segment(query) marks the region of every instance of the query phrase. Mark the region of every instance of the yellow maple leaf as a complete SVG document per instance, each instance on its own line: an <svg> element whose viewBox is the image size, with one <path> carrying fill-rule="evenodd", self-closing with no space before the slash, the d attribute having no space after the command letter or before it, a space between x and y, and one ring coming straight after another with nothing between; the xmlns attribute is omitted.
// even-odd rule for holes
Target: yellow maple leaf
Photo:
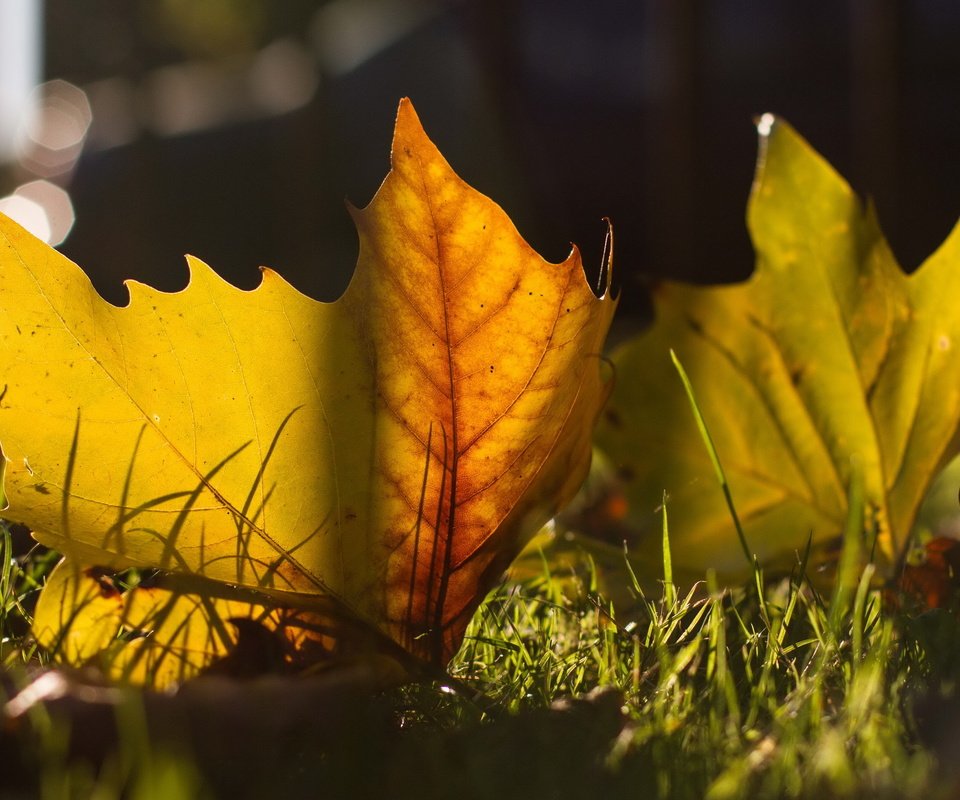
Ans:
<svg viewBox="0 0 960 800"><path fill-rule="evenodd" d="M546 263L524 242L502 209L458 178L423 131L410 102L400 102L390 172L368 208L352 211L361 238L358 266L349 288L336 303L320 303L300 294L269 268L256 291L238 291L198 260L189 258L190 282L182 292L166 293L129 281L130 304L120 309L102 300L79 268L0 215L0 444L6 457L7 518L30 525L38 540L65 553L71 565L152 567L256 590L265 608L310 608L315 598L328 636L330 602L424 661L440 664L454 653L476 604L530 535L574 493L588 468L592 427L607 392L599 354L615 305L607 279L599 299L587 284L576 248L562 264ZM218 645L198 645L177 676L186 676L230 648L231 636L221 631ZM37 625L54 632L60 618L45 603ZM203 626L207 630L219 614L208 603ZM56 584L83 578L65 568Z"/></svg>
<svg viewBox="0 0 960 800"><path fill-rule="evenodd" d="M724 469L750 551L763 564L791 565L810 540L827 548L842 535L848 512L848 494L855 472L862 476L868 547L873 548L881 569L889 575L904 552L924 494L938 470L957 454L960 437L960 318L954 304L960 290L960 225L912 276L902 272L881 232L872 208L863 204L847 184L789 125L766 114L760 123L761 151L747 219L757 256L756 272L746 283L708 288L665 283L655 294L656 322L650 330L616 351L617 386L598 432L598 443L620 470L627 501L626 525L660 540L658 507L667 491L675 566L700 571L710 566L734 578L748 571L726 503L669 354L673 348L686 369Z"/></svg>

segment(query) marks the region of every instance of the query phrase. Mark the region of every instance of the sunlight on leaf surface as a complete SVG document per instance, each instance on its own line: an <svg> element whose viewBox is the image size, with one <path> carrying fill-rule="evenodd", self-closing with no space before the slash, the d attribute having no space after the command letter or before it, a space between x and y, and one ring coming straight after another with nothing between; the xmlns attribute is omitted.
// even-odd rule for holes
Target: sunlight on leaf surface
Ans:
<svg viewBox="0 0 960 800"><path fill-rule="evenodd" d="M473 609L525 541L575 492L589 465L591 429L607 393L599 354L615 305L607 283L599 300L587 284L576 248L562 264L548 264L524 242L502 209L458 178L425 134L409 101L400 102L390 172L367 209L352 210L361 241L357 270L344 296L329 305L303 296L269 268L255 291L239 291L192 257L190 283L181 293L163 293L131 280L129 306L117 309L98 296L82 270L0 215L0 379L6 388L0 407L0 440L6 460L7 517L31 526L37 538L82 565L155 567L257 589L274 604L289 596L329 598L418 657L440 665L456 650Z"/></svg>
<svg viewBox="0 0 960 800"><path fill-rule="evenodd" d="M650 330L617 350L617 386L598 431L598 442L620 469L629 501L629 526L645 533L654 548L663 490L668 492L675 561L686 567L713 567L732 577L748 572L725 502L668 353L673 348L686 368L724 468L752 551L765 563L790 564L812 534L815 543L831 542L843 531L853 456L862 466L869 531L877 533L878 553L889 569L904 548L924 494L937 470L956 454L960 405L960 235L959 226L916 273L908 277L897 264L870 208L864 206L841 177L786 123L765 115L761 132L761 151L747 219L757 257L755 274L743 284L706 288L667 283L655 295L656 322Z"/></svg>

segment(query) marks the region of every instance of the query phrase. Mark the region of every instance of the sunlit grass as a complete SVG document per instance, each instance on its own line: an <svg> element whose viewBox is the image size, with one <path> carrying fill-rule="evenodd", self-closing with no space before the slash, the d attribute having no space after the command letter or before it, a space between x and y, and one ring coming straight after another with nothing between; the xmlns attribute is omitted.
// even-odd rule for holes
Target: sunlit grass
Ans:
<svg viewBox="0 0 960 800"><path fill-rule="evenodd" d="M634 600L616 607L597 591L601 576L586 552L577 567L555 571L547 551L540 574L521 583L504 584L489 597L475 617L450 672L467 691L452 692L437 684L394 690L373 702L382 712L379 725L345 737L333 759L314 754L305 782L327 781L332 796L348 796L353 778L398 797L600 796L609 797L948 797L953 787L949 765L938 763L936 752L922 745L913 708L949 703L960 675L960 627L951 613L935 611L912 618L884 608L870 569L856 574L852 589L824 597L808 580L801 561L790 575L769 579L756 571L753 580L735 589L718 588L710 575L694 586L640 586L626 557L620 575L603 575L604 584L621 579L630 585ZM41 743L51 751L38 757L45 796L81 797L92 786L101 798L144 793L160 780L195 782L216 765L180 763L150 746L140 720L120 720L133 731L122 750L96 770L66 761L54 730ZM3 572L4 626L8 663L21 664L30 649L20 621L39 566L18 562Z"/></svg>
<svg viewBox="0 0 960 800"><path fill-rule="evenodd" d="M911 702L923 692L952 691L953 676L946 676L912 631L910 620L882 611L879 591L870 588L871 567L855 583L853 593L837 592L827 601L807 581L799 563L794 574L766 585L758 573L756 582L732 591L719 590L709 575L704 584L676 594L666 588L658 599L648 599L636 583L637 605L621 613L590 590L591 577L587 561L583 575L562 577L549 575L521 586L506 586L492 596L477 616L452 671L496 701L495 708L517 710L543 707L569 694L582 695L603 686L621 693L625 724L604 755L605 773L612 787L644 786L655 797L936 796L939 776L934 755L918 746L911 719ZM762 603L755 590L758 583L764 590Z"/></svg>
<svg viewBox="0 0 960 800"><path fill-rule="evenodd" d="M13 535L8 525L0 521L0 664L7 667L36 660L39 656L28 635L32 616L32 609L46 575L58 558L55 553L39 548L17 558L14 553Z"/></svg>
<svg viewBox="0 0 960 800"><path fill-rule="evenodd" d="M689 397L731 512L731 547L742 549L753 574L741 587L721 587L711 571L688 586L676 581L671 555L668 501L663 506L661 581L650 581L651 565L633 568L646 554L639 548L598 567L586 548L578 558L554 559L548 547L526 580L504 583L481 605L449 670L450 682L400 687L357 709L357 722L332 739L294 738L276 779L271 764L232 763L229 786L244 786L243 768L258 772L257 786L277 780L288 796L432 798L585 797L628 798L953 797L960 783L950 757L960 755L951 708L960 714L960 620L946 609L908 614L889 591L885 599L870 558L872 533L864 528L864 500L855 467L848 498L849 511L832 583L810 581L809 553L799 554L790 574L767 576L752 558L723 471L690 388ZM36 769L34 786L43 797L158 797L169 791L196 796L217 785L221 765L195 761L152 740L138 695L118 706L119 746L96 765L69 760L63 726L41 718L28 760ZM29 637L30 606L54 556L37 553L13 559L10 531L0 525L0 651L7 676L19 674L39 656ZM599 587L617 587L615 604Z"/></svg>
<svg viewBox="0 0 960 800"><path fill-rule="evenodd" d="M752 579L735 588L719 587L711 572L693 586L675 584L670 551L668 504L663 508L663 581L641 583L632 562L644 554L626 552L621 564L598 568L588 552L561 567L544 551L538 575L498 587L479 609L449 670L458 691L436 684L400 688L375 699L377 726L346 736L333 759L316 752L303 787L325 781L334 796L350 796L354 778L396 797L590 796L679 798L953 796L956 777L914 711L951 707L960 675L960 623L950 611L930 611L912 617L883 602L872 565L863 566L862 503L854 485L837 578L825 597L807 575L806 555L801 554L791 574L769 578L754 564ZM154 796L154 787L183 785L200 794L204 775L217 765L195 764L153 746L136 706L123 705L121 748L96 767L67 759L64 732L45 720L34 743L38 791L50 797ZM39 656L28 635L31 603L54 557L38 553L13 559L10 530L0 527L4 555L0 576L2 655L7 676L18 675ZM617 606L598 590L601 585L626 585ZM949 719L934 713L934 725L949 727Z"/></svg>

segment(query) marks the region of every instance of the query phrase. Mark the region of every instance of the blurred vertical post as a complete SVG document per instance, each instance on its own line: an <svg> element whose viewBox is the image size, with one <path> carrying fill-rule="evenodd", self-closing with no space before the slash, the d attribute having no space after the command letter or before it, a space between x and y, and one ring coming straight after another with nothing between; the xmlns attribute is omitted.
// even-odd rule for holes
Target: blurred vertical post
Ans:
<svg viewBox="0 0 960 800"><path fill-rule="evenodd" d="M878 205L887 235L896 234L897 207L899 137L898 133L900 52L903 35L900 24L903 8L894 0L849 0L851 32L852 141L856 144L854 166L861 183L858 190L872 196Z"/></svg>
<svg viewBox="0 0 960 800"><path fill-rule="evenodd" d="M43 0L0 0L0 191L4 188L2 184L6 165L14 160L18 151L19 140L27 126L32 111L33 89L41 81L42 63L42 32Z"/></svg>
<svg viewBox="0 0 960 800"><path fill-rule="evenodd" d="M649 77L651 90L651 107L648 115L649 149L649 172L655 193L648 198L647 215L651 237L651 263L671 266L670 273L675 276L682 275L695 260L694 240L697 186L696 175L697 135L696 105L699 53L698 31L703 7L692 0L648 0L647 7L650 41L654 56Z"/></svg>

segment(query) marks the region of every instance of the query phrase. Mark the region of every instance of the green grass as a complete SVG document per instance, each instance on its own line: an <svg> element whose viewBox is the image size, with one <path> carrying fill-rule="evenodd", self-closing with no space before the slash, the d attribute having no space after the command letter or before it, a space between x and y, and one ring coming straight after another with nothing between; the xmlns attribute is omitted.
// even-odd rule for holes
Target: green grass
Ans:
<svg viewBox="0 0 960 800"><path fill-rule="evenodd" d="M625 725L603 753L603 779L614 796L632 796L679 797L933 796L948 783L931 752L919 746L911 715L911 702L930 693L951 694L954 676L944 672L905 620L882 613L878 594L861 581L851 605L840 612L808 585L799 573L766 587L760 603L753 584L734 591L721 591L707 579L706 592L647 600L637 587L639 606L623 616L588 591L589 580L559 582L546 577L537 585L505 589L486 603L454 668L455 674L480 684L499 706L515 710L544 707L565 694L582 694L602 685L622 693Z"/></svg>
<svg viewBox="0 0 960 800"><path fill-rule="evenodd" d="M174 702L177 730L156 723L172 706L130 690L107 714L119 733L92 757L78 755L76 741L101 737L105 721L37 706L27 724L5 725L0 743L0 794L48 798L286 797L505 798L844 798L955 797L960 789L960 694L960 621L954 609L907 613L908 603L885 602L872 564L870 532L865 532L862 491L854 469L848 518L828 597L808 575L808 553L800 555L790 575L766 576L754 561L751 579L738 588L720 587L711 572L694 585L675 584L667 504L663 511L662 580L641 582L633 560L645 557L641 549L597 566L587 549L576 558L553 559L548 547L528 579L499 586L477 611L445 683L417 684L343 703L334 690L304 717L304 684L285 684L280 695L263 695L264 684L250 683L231 695L225 721L218 723L221 707L192 717ZM28 634L32 601L55 556L38 550L14 559L10 532L0 523L0 649L5 693L12 694L41 659ZM690 388L689 397L731 512L731 546L751 555L719 460ZM616 605L599 587L615 587Z"/></svg>
<svg viewBox="0 0 960 800"><path fill-rule="evenodd" d="M731 591L718 588L710 576L693 588L664 583L652 594L637 583L626 560L620 575L599 575L587 553L578 568L554 573L547 553L540 576L495 590L478 612L450 672L468 691L453 692L441 685L420 685L388 692L358 709L356 726L321 747L309 736L290 746L290 760L277 767L287 796L307 796L319 784L333 797L357 795L407 797L904 797L948 797L955 786L937 730L947 725L960 670L960 625L950 612L933 611L914 617L884 611L869 566L846 588L826 599L809 583L799 562L793 575L767 581L758 570L752 582ZM153 797L163 787L180 787L177 793L200 796L204 780L223 788L215 764L196 763L151 745L141 710L125 705L120 749L99 766L69 762L56 722L30 740L27 759L42 797ZM31 656L22 620L42 562L8 563L2 574L4 659L8 674ZM636 599L617 609L597 591L599 579L628 581Z"/></svg>
<svg viewBox="0 0 960 800"><path fill-rule="evenodd" d="M68 739L87 718L37 708L27 730L6 731L0 751L19 753L8 774L0 759L0 783L15 771L24 796L51 798L256 797L535 798L881 798L958 796L960 714L960 623L954 609L910 614L883 596L870 560L871 536L864 528L862 489L855 470L847 502L850 509L829 597L808 576L808 553L800 555L791 574L767 577L754 560L751 579L738 588L720 587L712 572L690 587L674 583L667 503L663 508L662 581L639 581L633 560L642 550L598 567L586 549L575 559L554 560L547 549L531 578L499 586L477 611L445 683L410 685L338 709L336 693L322 697L315 717L284 726L284 699L299 706L303 685L292 684L266 705L256 682L231 698L229 723L180 716L181 730L163 732L154 718L167 707L131 691L113 709L119 736L112 747L92 760L78 757ZM28 634L30 604L53 556L37 552L12 560L10 531L0 525L3 565L0 569L0 648L8 691L24 679L24 666L39 663ZM731 545L751 557L725 476L688 384L689 399L732 514ZM617 605L599 590L616 586ZM96 724L80 735L96 737Z"/></svg>
<svg viewBox="0 0 960 800"><path fill-rule="evenodd" d="M47 573L51 570L57 559L56 553L37 548L23 557L14 558L13 535L9 527L0 520L0 665L6 668L27 664L40 658L28 635L31 618L30 609Z"/></svg>

